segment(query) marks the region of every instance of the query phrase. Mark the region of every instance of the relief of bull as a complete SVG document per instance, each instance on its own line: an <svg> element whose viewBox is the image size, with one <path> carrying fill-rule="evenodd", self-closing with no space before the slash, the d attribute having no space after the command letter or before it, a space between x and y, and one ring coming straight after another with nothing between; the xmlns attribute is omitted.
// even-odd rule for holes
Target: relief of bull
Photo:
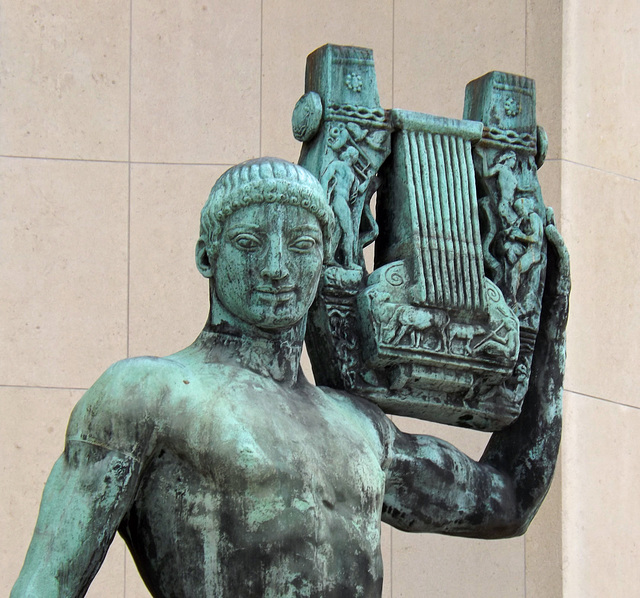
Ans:
<svg viewBox="0 0 640 598"><path fill-rule="evenodd" d="M411 305L398 305L393 314L384 328L383 342L399 346L408 335L409 341L409 346L416 348L424 346L429 337L436 339L437 344L433 350L438 351L446 351L448 347L446 329L450 321L449 313L439 309L418 307Z"/></svg>

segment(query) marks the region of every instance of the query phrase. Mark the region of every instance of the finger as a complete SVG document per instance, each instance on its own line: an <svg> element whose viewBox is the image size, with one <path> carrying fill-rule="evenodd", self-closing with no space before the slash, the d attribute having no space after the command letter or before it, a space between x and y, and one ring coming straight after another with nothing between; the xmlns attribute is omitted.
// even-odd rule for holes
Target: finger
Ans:
<svg viewBox="0 0 640 598"><path fill-rule="evenodd" d="M549 206L547 207L546 208L546 218L547 224L551 225L556 226L555 214L553 208Z"/></svg>
<svg viewBox="0 0 640 598"><path fill-rule="evenodd" d="M550 224L545 227L545 233L550 245L552 245L556 252L559 265L563 270L565 269L568 271L570 259L569 257L569 253L563 238L555 225Z"/></svg>
<svg viewBox="0 0 640 598"><path fill-rule="evenodd" d="M550 265L554 262L557 269L556 289L559 294L568 295L570 290L570 260L569 253L563 239L558 230L554 225L547 225L545 228L545 233L549 243L550 250L549 255L550 261Z"/></svg>

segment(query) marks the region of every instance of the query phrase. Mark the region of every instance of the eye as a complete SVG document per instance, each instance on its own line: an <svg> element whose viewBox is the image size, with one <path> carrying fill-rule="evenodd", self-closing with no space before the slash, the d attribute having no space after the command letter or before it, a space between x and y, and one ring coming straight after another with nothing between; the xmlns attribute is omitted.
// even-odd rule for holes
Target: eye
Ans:
<svg viewBox="0 0 640 598"><path fill-rule="evenodd" d="M317 242L313 237L307 236L303 236L296 239L290 244L290 248L296 251L304 252L308 251L312 249L316 246Z"/></svg>
<svg viewBox="0 0 640 598"><path fill-rule="evenodd" d="M306 251L310 251L319 243L312 237L307 237L306 235L303 237L299 237L292 242L289 246L294 251L299 251L301 252Z"/></svg>
<svg viewBox="0 0 640 598"><path fill-rule="evenodd" d="M239 233L232 238L232 242L234 246L240 249L251 251L259 248L261 244L260 239L256 236L252 234L248 233Z"/></svg>

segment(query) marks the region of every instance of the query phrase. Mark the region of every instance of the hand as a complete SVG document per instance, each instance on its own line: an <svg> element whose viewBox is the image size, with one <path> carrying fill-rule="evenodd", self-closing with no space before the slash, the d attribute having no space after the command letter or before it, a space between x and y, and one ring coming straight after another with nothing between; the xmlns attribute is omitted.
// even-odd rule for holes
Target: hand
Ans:
<svg viewBox="0 0 640 598"><path fill-rule="evenodd" d="M545 234L548 241L548 261L543 304L547 309L548 315L553 318L555 326L562 330L566 327L568 316L570 290L571 286L570 275L570 261L569 254L563 239L556 226L553 210L548 207L547 214L547 225L545 229Z"/></svg>

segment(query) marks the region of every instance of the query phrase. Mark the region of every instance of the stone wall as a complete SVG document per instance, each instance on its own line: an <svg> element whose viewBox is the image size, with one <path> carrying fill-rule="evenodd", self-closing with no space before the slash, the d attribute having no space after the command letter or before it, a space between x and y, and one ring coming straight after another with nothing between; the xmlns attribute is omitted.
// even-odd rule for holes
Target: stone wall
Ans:
<svg viewBox="0 0 640 598"><path fill-rule="evenodd" d="M489 542L384 531L385 597L574 597L639 595L638 535L640 400L636 392L640 323L638 315L640 191L640 110L637 102L640 7L630 0L583 4L576 0L417 1L409 0L300 2L295 0L178 0L46 1L26 3L0 0L0 195L0 451L4 460L0 473L0 593L7 595L25 555L46 476L63 447L65 425L74 402L111 362L127 356L171 353L194 340L207 315L207 284L196 271L193 258L200 209L214 180L231 164L264 154L296 160L299 146L290 133L290 111L303 91L306 54L326 42L373 47L382 105L460 118L466 83L490 70L511 71L537 79L538 120L549 133L550 154L540 173L545 199L555 207L572 255L574 280L566 387L566 424L560 469L546 503L524 538ZM121 541L117 538L87 596L129 598L148 596ZM487 436L404 419L402 428L444 436L474 456L480 455Z"/></svg>

